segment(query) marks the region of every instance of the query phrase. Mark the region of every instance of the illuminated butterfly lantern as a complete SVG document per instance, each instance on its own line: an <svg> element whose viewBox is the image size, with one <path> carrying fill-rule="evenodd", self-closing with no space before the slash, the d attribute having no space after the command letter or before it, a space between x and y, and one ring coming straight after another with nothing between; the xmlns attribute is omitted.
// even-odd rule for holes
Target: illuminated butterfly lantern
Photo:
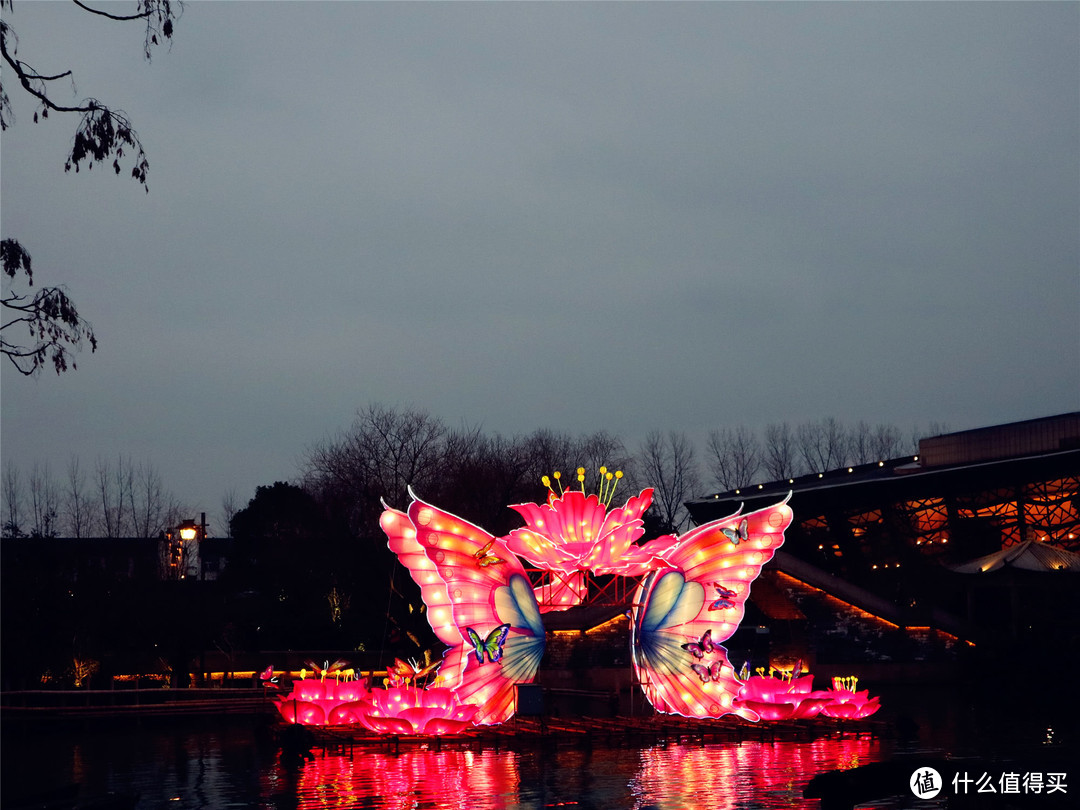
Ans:
<svg viewBox="0 0 1080 810"><path fill-rule="evenodd" d="M733 712L749 719L758 719L753 710L733 704L741 687L722 645L740 624L751 583L780 546L793 516L786 503L704 524L680 537L667 536L641 544L635 543L644 532L641 516L651 503L652 489L646 489L620 507L608 510L616 480L602 468L601 497L576 490L549 493L548 503L512 505L526 520L526 526L500 538L409 493L413 499L406 512L386 507L379 521L389 545L420 588L429 624L446 647L439 674L439 685L453 690L462 703L477 705L477 724L498 724L510 718L515 710L515 685L533 681L546 645L541 606L519 556L572 582L584 573L644 576L630 611L632 662L646 696L658 711L694 717L717 717ZM566 603L580 602L581 592L569 586Z"/></svg>

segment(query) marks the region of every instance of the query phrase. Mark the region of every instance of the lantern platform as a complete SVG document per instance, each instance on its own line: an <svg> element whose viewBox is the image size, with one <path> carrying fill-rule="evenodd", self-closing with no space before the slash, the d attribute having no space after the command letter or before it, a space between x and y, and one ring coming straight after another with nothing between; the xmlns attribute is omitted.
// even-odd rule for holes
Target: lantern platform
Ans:
<svg viewBox="0 0 1080 810"><path fill-rule="evenodd" d="M830 736L865 735L885 736L886 729L880 721L864 720L828 720L752 723L732 715L716 720L689 718L672 715L652 715L644 717L595 718L591 717L516 717L500 726L474 726L457 735L379 735L359 726L304 726L310 733L314 746L325 750L358 747L381 747L396 751L402 748L516 748L538 746L562 746L621 745L636 741L647 744L658 741L712 743L752 740L771 742L779 740L806 741Z"/></svg>

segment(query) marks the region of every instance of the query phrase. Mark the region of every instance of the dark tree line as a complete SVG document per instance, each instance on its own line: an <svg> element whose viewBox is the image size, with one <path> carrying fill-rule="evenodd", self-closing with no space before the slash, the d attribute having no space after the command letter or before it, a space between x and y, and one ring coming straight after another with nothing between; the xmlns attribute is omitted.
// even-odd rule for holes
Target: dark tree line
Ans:
<svg viewBox="0 0 1080 810"><path fill-rule="evenodd" d="M147 461L137 463L120 455L116 459L98 458L92 467L87 467L74 454L59 475L46 463L32 465L27 472L6 461L0 486L3 509L0 538L59 537L156 538L194 513L181 504L167 488L159 470Z"/></svg>
<svg viewBox="0 0 1080 810"><path fill-rule="evenodd" d="M703 456L710 479L701 475L700 453L684 432L652 430L633 453L619 437L604 431L576 436L544 429L522 436L487 435L478 428L453 429L423 410L372 405L359 412L352 426L338 437L311 448L304 462L303 486L342 517L350 530L361 535L376 528L382 501L399 508L408 503L409 485L421 498L455 510L464 517L499 535L518 525L507 504L546 497L540 479L556 470L571 471L582 465L592 475L601 465L624 470L627 495L646 486L655 489L650 518L666 532L686 528L683 502L706 493L898 457L917 451L918 433L906 435L894 425L860 422L849 428L833 417L799 424L778 423L767 426L761 438L746 426L711 431ZM929 435L944 429L931 425Z"/></svg>
<svg viewBox="0 0 1080 810"><path fill-rule="evenodd" d="M242 509L234 494L227 495L231 543L226 567L216 582L140 582L104 577L65 584L45 570L21 573L4 569L6 616L18 609L27 619L14 631L5 624L4 669L26 657L23 648L40 651L54 675L62 668L70 682L81 662L100 661L103 674L139 660L152 667L155 654L174 672L183 672L200 651L335 650L358 656L367 651L384 664L392 656L420 658L426 649L438 653L417 588L389 550L378 523L383 504L405 509L410 492L501 536L520 525L520 518L508 504L542 501L548 493L541 479L559 469L569 482L583 466L592 480L602 465L625 472L613 501L620 503L646 486L654 488L654 504L646 515L646 538L685 528L684 501L706 493L697 449L683 433L653 431L631 452L619 437L603 431L577 436L545 429L514 437L487 433L477 427L453 428L421 409L375 405L360 410L348 430L309 449L296 482L260 486ZM75 536L130 536L150 532L175 509L160 477L150 466L100 460L92 470L83 470L75 458L61 481L54 480L47 467L34 467L24 479L9 463L1 487L5 536L50 536L56 527L82 526ZM784 478L823 464L841 465L895 456L910 448L898 430L887 426L844 428L834 419L791 427L784 424L768 426L763 439L744 427L713 431L703 458L715 487L727 489L760 478Z"/></svg>
<svg viewBox="0 0 1080 810"><path fill-rule="evenodd" d="M545 429L523 436L486 435L478 428L449 429L441 420L421 410L373 405L359 412L352 426L338 437L311 448L304 464L304 486L359 536L378 531L378 519L383 503L401 509L409 503L408 487L423 499L457 511L461 516L499 535L517 526L508 504L545 498L547 492L540 479L558 469L567 474L582 465L593 473L602 465L631 469L633 461L620 440L604 431L575 437Z"/></svg>

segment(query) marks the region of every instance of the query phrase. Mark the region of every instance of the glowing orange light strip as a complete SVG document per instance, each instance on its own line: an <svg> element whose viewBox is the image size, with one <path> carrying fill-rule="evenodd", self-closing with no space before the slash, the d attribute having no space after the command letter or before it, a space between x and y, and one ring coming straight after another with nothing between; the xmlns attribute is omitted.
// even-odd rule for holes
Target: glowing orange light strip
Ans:
<svg viewBox="0 0 1080 810"><path fill-rule="evenodd" d="M929 626L909 626L905 629L909 631L936 633L958 642L962 641L970 646L974 647L975 643L969 640L960 638L960 637L938 628L932 628Z"/></svg>
<svg viewBox="0 0 1080 810"><path fill-rule="evenodd" d="M780 571L776 571L777 575L784 577L804 587L819 593L823 595L826 599L831 600L844 606L855 612L858 616L875 620L891 627L899 629L900 625L889 621L830 594L822 589L811 585L785 572Z"/></svg>
<svg viewBox="0 0 1080 810"><path fill-rule="evenodd" d="M782 571L775 571L777 575L788 579L806 588L821 594L826 598L849 608L861 617L865 617L882 623L890 627L910 631L931 631L930 626L908 626L903 628L896 624L845 601ZM933 628L933 630L956 641L963 641L970 646L975 647L974 642L956 636L940 629Z"/></svg>

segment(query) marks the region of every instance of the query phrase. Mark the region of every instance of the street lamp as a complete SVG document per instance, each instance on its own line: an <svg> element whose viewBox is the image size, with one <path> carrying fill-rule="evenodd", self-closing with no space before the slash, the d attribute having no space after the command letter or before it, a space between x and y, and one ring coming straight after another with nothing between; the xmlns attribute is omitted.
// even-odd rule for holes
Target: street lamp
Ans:
<svg viewBox="0 0 1080 810"><path fill-rule="evenodd" d="M186 575L184 557L188 555L184 552L191 548L190 544L194 541L203 540L206 536L206 526L205 513L203 513L201 523L197 523L194 519L183 520L176 528L179 539L172 552L172 567L176 569L180 579L184 579ZM198 551L196 550L195 554L198 559Z"/></svg>

